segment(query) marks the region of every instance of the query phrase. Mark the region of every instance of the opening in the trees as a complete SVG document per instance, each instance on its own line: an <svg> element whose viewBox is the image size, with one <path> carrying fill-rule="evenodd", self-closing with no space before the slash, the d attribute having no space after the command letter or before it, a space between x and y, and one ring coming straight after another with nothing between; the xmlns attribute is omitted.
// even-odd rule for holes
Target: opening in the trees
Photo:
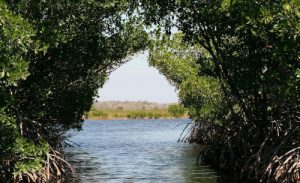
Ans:
<svg viewBox="0 0 300 183"><path fill-rule="evenodd" d="M160 74L158 70L153 67L149 67L147 59L148 55L147 53L143 53L136 56L131 60L123 65L119 68L112 72L103 87L99 89L99 96L96 101L145 101L159 103L177 103L178 99L175 87L170 85L170 84L162 74Z"/></svg>
<svg viewBox="0 0 300 183"><path fill-rule="evenodd" d="M114 71L110 74L108 79L102 88L99 89L97 98L96 98L92 108L88 113L88 119L149 119L172 118L186 117L184 108L180 105L176 104L178 101L177 91L157 69L149 66L148 59L148 52L137 55Z"/></svg>

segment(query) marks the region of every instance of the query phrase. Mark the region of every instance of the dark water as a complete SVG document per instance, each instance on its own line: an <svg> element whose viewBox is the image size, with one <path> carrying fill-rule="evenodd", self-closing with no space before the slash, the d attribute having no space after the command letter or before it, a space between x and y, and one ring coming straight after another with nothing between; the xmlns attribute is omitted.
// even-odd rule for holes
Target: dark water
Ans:
<svg viewBox="0 0 300 183"><path fill-rule="evenodd" d="M200 165L196 165L197 151L199 147L184 143L177 143L178 138L185 125L179 125L189 123L189 120L115 120L113 121L86 121L81 132L76 134L70 139L80 145L80 147L76 146L66 149L66 157L74 166L76 170L77 182L88 183L100 182L109 183L132 183L138 182L145 183L150 182L191 183L195 182L206 183L217 183L220 178L209 166Z"/></svg>

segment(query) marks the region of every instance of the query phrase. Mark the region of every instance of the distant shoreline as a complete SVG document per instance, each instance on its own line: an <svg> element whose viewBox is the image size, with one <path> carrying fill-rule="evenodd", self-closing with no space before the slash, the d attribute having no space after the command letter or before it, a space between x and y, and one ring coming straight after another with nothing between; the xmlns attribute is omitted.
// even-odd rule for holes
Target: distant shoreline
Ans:
<svg viewBox="0 0 300 183"><path fill-rule="evenodd" d="M159 118L130 118L126 117L120 118L112 118L114 117L110 118L96 117L92 117L84 118L84 120L89 120L93 121L102 120L154 120L169 119L167 120L176 119L189 119L189 117L188 116L185 116L181 117L177 117L179 118L173 117L167 117L163 118L165 117Z"/></svg>
<svg viewBox="0 0 300 183"><path fill-rule="evenodd" d="M112 101L108 102L95 102L92 107L90 111L86 114L85 118L91 120L122 120L145 119L175 119L179 118L186 119L189 117L183 106L181 106L178 104L162 104L150 102L143 101L139 102L132 102L128 101L124 102L118 101Z"/></svg>

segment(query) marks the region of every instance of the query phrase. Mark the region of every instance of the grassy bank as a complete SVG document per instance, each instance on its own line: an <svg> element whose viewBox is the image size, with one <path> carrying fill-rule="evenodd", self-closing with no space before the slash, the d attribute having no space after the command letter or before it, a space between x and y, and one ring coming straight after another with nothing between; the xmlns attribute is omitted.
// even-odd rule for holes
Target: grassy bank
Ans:
<svg viewBox="0 0 300 183"><path fill-rule="evenodd" d="M183 118L187 118L188 116L184 107L176 103L170 104L152 103L154 102L140 101L135 102L133 101L109 101L105 102L95 102L92 108L87 114L86 119L99 120L122 119L162 119Z"/></svg>
<svg viewBox="0 0 300 183"><path fill-rule="evenodd" d="M88 112L87 117L87 119L101 120L120 119L163 119L182 118L187 118L187 114L179 115L175 115L169 112L168 109L164 109L140 110L123 110L117 109L115 110L111 109L101 110L93 108Z"/></svg>

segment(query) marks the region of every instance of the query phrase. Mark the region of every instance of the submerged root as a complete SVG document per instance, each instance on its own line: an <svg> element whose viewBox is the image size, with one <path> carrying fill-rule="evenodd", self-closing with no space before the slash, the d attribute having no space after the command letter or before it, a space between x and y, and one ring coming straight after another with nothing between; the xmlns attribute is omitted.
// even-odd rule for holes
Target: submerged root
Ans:
<svg viewBox="0 0 300 183"><path fill-rule="evenodd" d="M197 143L203 146L200 154L202 162L209 164L215 168L228 173L231 173L240 178L241 182L256 182L279 183L300 183L300 148L298 138L298 128L292 126L286 129L282 129L282 133L277 133L276 129L269 128L268 134L264 134L264 140L255 135L255 128L250 126L245 126L244 129L228 122L225 127L203 122L204 123L195 123L191 129L188 129L189 136L185 137L184 141L186 140L192 143Z"/></svg>

